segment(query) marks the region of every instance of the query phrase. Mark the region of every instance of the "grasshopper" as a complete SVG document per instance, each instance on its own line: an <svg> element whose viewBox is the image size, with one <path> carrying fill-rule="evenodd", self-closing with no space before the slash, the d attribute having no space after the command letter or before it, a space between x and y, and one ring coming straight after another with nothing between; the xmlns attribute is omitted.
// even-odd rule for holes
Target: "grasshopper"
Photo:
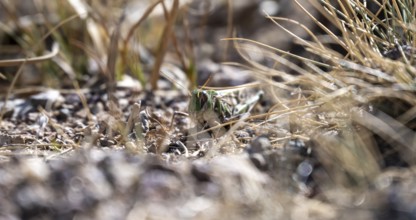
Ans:
<svg viewBox="0 0 416 220"><path fill-rule="evenodd" d="M191 118L196 122L197 126L203 129L206 128L211 128L230 121L237 118L246 113L250 112L252 108L256 105L263 95L263 91L258 91L253 95L250 96L246 88L252 86L259 84L248 84L242 86L225 89L216 89L212 88L196 89L192 92L188 110Z"/></svg>

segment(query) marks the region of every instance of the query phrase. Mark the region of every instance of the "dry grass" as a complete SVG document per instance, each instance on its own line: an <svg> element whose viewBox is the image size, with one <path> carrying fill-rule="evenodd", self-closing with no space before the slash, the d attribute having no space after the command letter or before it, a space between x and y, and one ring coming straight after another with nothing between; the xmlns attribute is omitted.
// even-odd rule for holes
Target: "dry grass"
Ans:
<svg viewBox="0 0 416 220"><path fill-rule="evenodd" d="M311 138L316 144L315 149L324 166L328 171L336 186L365 186L386 167L399 164L414 165L415 146L414 137L415 100L414 81L416 73L415 64L415 2L406 0L380 1L364 1L355 0L334 2L336 1L310 1L330 23L322 23L322 19L315 18L305 10L305 16L310 16L324 34L319 35L296 21L278 17L266 16L282 30L287 31L282 24L289 23L301 26L310 35L308 40L302 39L291 33L310 55L304 57L248 39L231 38L250 69L256 74L258 79L270 85L269 93L276 103L270 112L269 123L281 124L281 120L289 120L292 134ZM258 53L275 63L271 66L266 66L250 60ZM376 10L371 11L365 4L375 6ZM394 154L399 155L392 163L390 156ZM290 71L281 71L282 67ZM334 45L341 49L335 50ZM303 6L296 1L299 7Z"/></svg>
<svg viewBox="0 0 416 220"><path fill-rule="evenodd" d="M318 152L335 160L328 160L328 166L335 163L349 175L356 176L359 183L378 174L382 168L389 165L383 159L385 152L378 146L381 140L374 140L375 135L389 146L400 144L392 150L406 157L401 158L409 165L414 165L412 133L415 101L413 83L415 75L414 2L410 0L378 1L349 1L310 1L330 23L324 23L304 9L305 15L310 17L322 31L323 35L319 35L296 21L267 15L265 16L278 27L296 38L298 43L304 47L310 56L304 57L248 39L231 38L241 55L247 62L247 68L253 70L257 78L268 85L269 94L275 103L268 114L251 117L265 120L256 127L266 123L278 123L283 119L288 119L293 136L314 140L319 143ZM77 81L88 68L86 61L96 63L98 76L106 78L109 97L113 93L115 82L124 72L131 72L144 83L149 78L152 89L156 89L160 71L168 46L172 42L183 69L192 83L195 79L195 60L191 53L181 50L174 32L176 18L187 11L186 5L175 0L171 5L161 1L146 2L145 10L139 17L129 14L128 6L139 7L123 1L114 1L109 6L95 0L89 4L83 1L68 1L57 3L35 2L36 10L41 13L33 15L46 29L34 29L35 23L25 23L14 4L8 2L2 3L3 10L9 15L1 28L14 37L27 56L22 59L0 61L0 66L21 65L32 63L41 63L48 59L61 70L53 72L58 78L62 74L69 78L76 89L80 88ZM142 43L137 32L142 36L145 31L152 37L158 35L158 45L155 49L155 61L149 74L145 75L136 46ZM302 39L283 27L281 23L297 24L309 34L309 40ZM62 49L54 57L36 55L48 49L47 37ZM154 26L164 23L163 30L144 29L145 23L156 16L158 8L162 16ZM265 66L250 60L257 53L274 62L274 66ZM394 99L392 110L384 114L377 111L386 107L383 102ZM404 103L410 107L404 110L396 110ZM378 9L372 11L364 4L371 4ZM192 48L192 42L187 42L185 46ZM22 36L15 36L16 32L23 32ZM9 89L9 96L13 89L13 82ZM337 45L342 50L335 50L333 45ZM49 64L40 67L50 68ZM304 7L296 1L299 7Z"/></svg>
<svg viewBox="0 0 416 220"><path fill-rule="evenodd" d="M230 125L229 135L239 127L248 126L252 129L276 130L285 128L289 134L271 138L274 149L281 149L289 139L307 140L326 175L314 179L324 199L331 201L333 189L367 189L385 169L394 166L410 167L416 165L415 135L416 121L416 99L415 95L416 57L415 27L416 2L412 0L343 0L310 0L311 4L321 13L322 18L316 18L305 9L304 14L313 20L320 31L313 30L294 20L266 15L270 22L276 23L277 31L287 31L306 52L301 55L279 49L253 40L241 38L229 38L245 62L229 64L247 68L251 71L264 89L273 104L267 113L253 116L211 127L208 131ZM193 52L194 46L190 38L185 15L189 9L185 1L139 1L137 6L124 1L113 1L107 4L97 1L68 0L55 2L35 1L38 14L29 15L40 19L28 19L41 23L26 22L11 2L0 2L8 17L0 25L6 34L16 41L23 58L0 61L0 66L22 66L35 63L37 69L53 74L53 79L46 83L55 87L62 87L61 77L67 78L82 100L89 120L94 121L81 90L104 78L110 102L106 105L109 109L102 121L108 120L108 133L115 129L122 136L120 142L130 151L142 154L145 147L142 138L134 143L128 140L128 130L132 130L134 120L139 121L140 105L133 106L133 114L126 123L114 97L116 81L128 72L142 82L141 92L149 88L156 94L160 77L174 81L172 74L161 71L169 53L175 57L191 88L195 86L197 61ZM232 134L217 140L206 158L216 157L223 154L241 152L241 147L233 143ZM166 141L173 132L165 122L152 118L157 128L154 135L158 137L155 153L161 155L165 149ZM6 100L14 93L17 79L21 73L21 69L12 72L0 73L0 77L10 80ZM283 24L299 25L310 36L305 40L290 32ZM219 213L241 208L234 206L233 200L225 200L222 207L215 207L215 211ZM140 46L154 45L150 49L152 61L146 64ZM272 210L271 204L276 198L262 199L253 195L247 195L265 203L263 208ZM261 179L253 185L252 191L246 193L264 193ZM185 42L180 41L175 28L183 28ZM144 8L138 18L129 8ZM224 181L225 188L232 188L225 178L218 177L218 181ZM242 179L247 181L255 174L244 174ZM264 57L265 62L254 61L253 57ZM59 45L59 51L50 49L50 45ZM91 75L87 83L82 79L86 74ZM88 134L97 142L98 134ZM195 137L207 130L188 135ZM232 23L231 10L227 22ZM299 0L294 0L299 7L303 8ZM220 148L229 146L227 153ZM221 175L222 168L215 167ZM231 24L227 34L232 33ZM228 162L220 161L222 167ZM186 147L186 158L190 155ZM370 10L370 4L376 8ZM141 129L136 135L141 136ZM50 54L42 55L51 50Z"/></svg>
<svg viewBox="0 0 416 220"><path fill-rule="evenodd" d="M150 79L152 87L156 89L156 81L160 78L159 74L167 48L175 42L175 47L184 69L189 69L188 77L195 81L195 71L191 66L195 64L189 50L184 48L190 47L190 41L179 44L176 39L176 32L170 31L178 28L188 12L187 1L143 1L139 2L129 1L113 1L109 3L98 1L69 0L56 2L36 1L30 3L26 8L17 2L6 1L1 4L4 17L1 23L1 28L3 33L0 37L6 40L11 37L17 44L13 50L18 50L23 52L20 59L2 60L0 66L16 66L24 63L28 64L37 63L53 76L48 84L57 87L62 86L58 78L64 77L74 81L82 79L84 75L92 73L108 79L112 85L126 73L131 73L141 81L144 86ZM50 62L45 62L40 55L50 47L50 43L59 45L60 53ZM142 59L150 59L139 52L144 45L155 54L155 61L143 67ZM12 73L4 73L3 78L13 78ZM162 35L159 27L165 27ZM181 20L177 21L176 16L181 16ZM21 13L26 10L27 15Z"/></svg>

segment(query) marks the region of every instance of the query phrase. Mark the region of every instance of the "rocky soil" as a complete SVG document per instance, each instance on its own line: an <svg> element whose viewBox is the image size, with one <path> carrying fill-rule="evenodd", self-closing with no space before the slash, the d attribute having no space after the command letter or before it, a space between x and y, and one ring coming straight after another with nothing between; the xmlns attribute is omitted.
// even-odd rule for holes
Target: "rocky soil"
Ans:
<svg viewBox="0 0 416 220"><path fill-rule="evenodd" d="M405 162L405 156L391 153L394 166L385 166L367 176L357 171L362 166L375 167L385 154L376 161L362 161L353 157L344 167L346 159L333 157L336 151L327 147L333 142L321 143L314 130L308 127L300 134L297 123L315 120L322 123L325 139L349 136L325 121L329 118L344 119L342 114L319 113L314 109L307 109L303 117L294 120L282 113L274 120L265 117L248 117L267 113L273 106L272 95L266 85L248 92L249 97L264 91L263 96L247 115L239 115L234 123L215 130L202 132L211 126L199 125L189 110L191 94L186 88L189 82L174 56L168 54L164 69L175 74L162 76L158 82L158 90L151 90L126 73L117 83L113 94L115 102L110 99L106 86L95 74L81 80L81 89L68 88L68 82L61 88L51 88L38 81L28 83L29 76L40 74L34 66L28 65L16 86L6 95L12 83L4 78L0 82L0 219L255 219L416 219L414 186L416 179L414 167ZM239 66L225 65L222 61L244 62L239 52L218 39L227 37L226 1L210 1L210 14L202 24L198 8L207 9L198 2L190 4L195 10L190 25L196 30L206 29L205 35L194 42L198 49L197 67L199 86L234 86L256 81L256 71ZM293 36L279 30L264 14L293 18L315 31L315 25L292 0L268 1L242 1L234 1L234 26L240 35L298 54L306 54L304 48L294 43ZM310 37L300 26L287 25L295 34L303 38ZM318 15L307 0L298 1L314 15ZM268 65L267 57L253 56L254 61ZM154 62L154 56L149 51L143 55L150 63ZM30 9L22 7L22 14L31 14ZM8 74L16 69L2 68ZM300 94L284 94L295 97Z"/></svg>

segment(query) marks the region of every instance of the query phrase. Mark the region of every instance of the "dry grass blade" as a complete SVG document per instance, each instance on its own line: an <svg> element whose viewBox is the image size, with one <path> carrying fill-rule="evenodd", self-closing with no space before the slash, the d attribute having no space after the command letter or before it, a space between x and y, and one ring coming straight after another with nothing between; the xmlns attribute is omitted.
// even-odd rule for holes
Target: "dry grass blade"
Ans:
<svg viewBox="0 0 416 220"><path fill-rule="evenodd" d="M7 91L5 98L4 104L0 110L0 122L1 122L5 113L6 109L7 103L12 93L12 91L17 81L17 80L21 74L23 70L24 65L25 63L23 62L20 66L15 75Z"/></svg>
<svg viewBox="0 0 416 220"><path fill-rule="evenodd" d="M134 35L134 33L137 29L148 17L152 12L157 5L162 4L160 3L164 0L159 0L157 1L156 1L147 8L146 10L137 22L130 28L128 33L125 39L124 40L124 47L126 51L128 43Z"/></svg>
<svg viewBox="0 0 416 220"><path fill-rule="evenodd" d="M110 41L110 43L107 54L107 61L106 78L106 82L107 92L110 102L114 102L112 103L116 106L118 106L118 103L114 95L115 91L117 76L116 68L118 56L119 52L118 47L120 37L120 33L121 25L124 20L124 13L120 18L116 27L112 34Z"/></svg>
<svg viewBox="0 0 416 220"><path fill-rule="evenodd" d="M157 89L157 83L160 77L160 70L168 45L170 37L172 33L173 28L175 24L176 19L179 9L179 0L173 0L172 7L168 17L167 16L167 21L161 38L160 41L159 47L157 50L157 54L154 66L153 67L151 75L150 82L152 89L155 90Z"/></svg>
<svg viewBox="0 0 416 220"><path fill-rule="evenodd" d="M307 27L301 23L292 19L285 18L281 17L273 17L267 14L266 13L266 17L269 19L280 28L293 37L300 42L304 43L304 45L309 45L307 46L313 47L307 41L301 38L295 34L291 31L286 28L282 25L277 22L278 21L284 21L292 23L292 24L300 27L307 32L318 45L321 50L325 48L315 34Z"/></svg>
<svg viewBox="0 0 416 220"><path fill-rule="evenodd" d="M227 27L226 36L228 37L232 37L233 33L233 28L234 30L233 23L233 15L234 17L233 8L233 1L231 0L227 0ZM226 42L223 53L223 60L226 60L230 45L229 42Z"/></svg>
<svg viewBox="0 0 416 220"><path fill-rule="evenodd" d="M56 43L54 43L51 52L45 55L37 57L31 58L22 59L4 60L0 61L0 66L20 66L16 73L15 74L13 79L7 91L7 93L5 97L5 103L1 109L0 112L0 121L1 121L4 115L6 108L7 102L18 79L23 70L24 65L28 63L36 63L41 62L52 59L54 57L59 53L59 45ZM50 31L49 34L51 33Z"/></svg>
<svg viewBox="0 0 416 220"><path fill-rule="evenodd" d="M288 57L294 58L301 61L307 61L315 64L316 65L328 68L332 67L328 64L314 60L307 58L291 53L287 51L282 50L278 48L265 44L254 40L243 38L233 37L235 38L225 38L221 40L229 40L234 41L236 49L238 49L239 48L238 43L239 41L243 42L247 42L252 44L257 45L263 48L271 50ZM246 59L246 61L251 62L252 64L256 64L253 62L249 60L251 59Z"/></svg>
<svg viewBox="0 0 416 220"><path fill-rule="evenodd" d="M345 43L339 40L337 36L330 30L329 30L327 26L323 24L304 8L298 1L299 0L294 0L294 1L305 13L308 16L323 30L336 42L345 49L348 50L347 45L345 45ZM334 20L336 21L336 19L331 19ZM318 8L322 8L320 7L318 6ZM311 2L316 2L314 1L313 1Z"/></svg>
<svg viewBox="0 0 416 220"><path fill-rule="evenodd" d="M374 115L367 112L361 111L353 112L353 117L354 121L381 135L382 138L396 146L396 150L400 152L404 157L407 163L411 164L415 164L416 154L414 136L415 138L415 133L400 122L397 121L386 114L382 112L379 112Z"/></svg>
<svg viewBox="0 0 416 220"><path fill-rule="evenodd" d="M333 183L335 184L337 188L344 186L349 188L354 187L365 187L369 184L369 180L373 179L380 174L380 167L378 161L380 157L371 142L371 133L363 131L359 132L353 131L340 137L321 134L314 138L320 143L319 149L316 149L323 164L328 173L332 178Z"/></svg>
<svg viewBox="0 0 416 220"><path fill-rule="evenodd" d="M32 64L41 62L45 61L50 60L54 57L59 53L59 45L56 43L54 43L52 49L53 50L49 53L41 56L30 58L13 59L7 60L0 60L0 66L4 67L11 66L17 66L25 64Z"/></svg>

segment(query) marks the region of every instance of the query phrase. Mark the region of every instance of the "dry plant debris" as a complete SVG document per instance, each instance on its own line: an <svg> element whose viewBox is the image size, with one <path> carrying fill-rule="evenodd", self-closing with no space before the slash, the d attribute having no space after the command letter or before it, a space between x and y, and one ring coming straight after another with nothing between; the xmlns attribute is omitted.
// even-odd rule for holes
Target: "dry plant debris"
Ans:
<svg viewBox="0 0 416 220"><path fill-rule="evenodd" d="M412 0L323 0L193 1L189 0L121 1L99 1L69 0L56 2L38 1L0 1L0 191L0 219L332 219L415 219L415 141L415 36L416 2Z"/></svg>

